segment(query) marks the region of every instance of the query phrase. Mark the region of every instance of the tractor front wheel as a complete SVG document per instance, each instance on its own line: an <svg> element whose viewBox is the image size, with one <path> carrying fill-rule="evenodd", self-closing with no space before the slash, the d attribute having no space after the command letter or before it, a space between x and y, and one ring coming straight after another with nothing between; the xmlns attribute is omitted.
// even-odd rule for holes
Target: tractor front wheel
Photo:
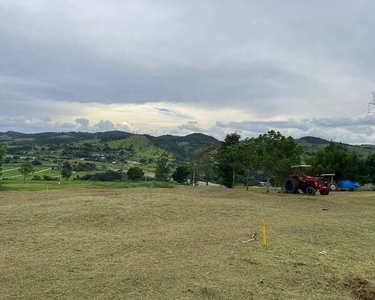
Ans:
<svg viewBox="0 0 375 300"><path fill-rule="evenodd" d="M307 194L311 196L314 196L316 192L315 188L310 186L311 187L307 187L306 191L306 195Z"/></svg>
<svg viewBox="0 0 375 300"><path fill-rule="evenodd" d="M319 192L321 193L319 194L324 195L328 195L329 194L329 190L323 190Z"/></svg>
<svg viewBox="0 0 375 300"><path fill-rule="evenodd" d="M297 180L293 178L289 178L289 180L288 178L285 184L285 191L288 193L294 193L294 194L298 192L298 185Z"/></svg>

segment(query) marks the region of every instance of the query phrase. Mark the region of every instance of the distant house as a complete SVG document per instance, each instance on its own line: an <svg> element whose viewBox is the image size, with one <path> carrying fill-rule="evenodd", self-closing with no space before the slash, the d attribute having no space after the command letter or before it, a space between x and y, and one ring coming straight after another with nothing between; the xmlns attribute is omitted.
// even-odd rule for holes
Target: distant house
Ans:
<svg viewBox="0 0 375 300"><path fill-rule="evenodd" d="M132 149L128 148L122 148L118 150L119 155L120 154L125 154L133 152L132 151Z"/></svg>

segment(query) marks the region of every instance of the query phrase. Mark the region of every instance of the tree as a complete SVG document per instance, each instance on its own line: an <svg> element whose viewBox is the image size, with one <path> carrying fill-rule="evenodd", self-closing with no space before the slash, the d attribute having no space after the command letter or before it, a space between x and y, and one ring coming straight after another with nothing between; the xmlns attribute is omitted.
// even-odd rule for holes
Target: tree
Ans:
<svg viewBox="0 0 375 300"><path fill-rule="evenodd" d="M64 161L62 165L62 168L68 170L72 170L72 166L70 162L68 161Z"/></svg>
<svg viewBox="0 0 375 300"><path fill-rule="evenodd" d="M67 180L71 177L72 173L72 171L68 169L63 169L61 172L62 179L63 177L66 181Z"/></svg>
<svg viewBox="0 0 375 300"><path fill-rule="evenodd" d="M34 170L31 164L27 162L28 163L24 163L20 166L19 171L23 176L24 180L24 183L26 179Z"/></svg>
<svg viewBox="0 0 375 300"><path fill-rule="evenodd" d="M372 163L372 159L371 154L365 161L360 159L355 152L350 153L345 147L337 143L331 141L329 145L322 149L318 149L314 162L314 166L316 166L316 173L335 173L338 180L339 179L346 179L358 181L365 183L367 177L362 174L366 174L366 165L371 167ZM369 174L368 170L372 170L367 167L367 174Z"/></svg>
<svg viewBox="0 0 375 300"><path fill-rule="evenodd" d="M256 162L256 145L255 140L256 139L252 138L250 139L244 139L246 140L240 142L237 147L238 154L241 158L246 175L246 179L245 183L247 191L249 188L249 181L251 172L255 170Z"/></svg>
<svg viewBox="0 0 375 300"><path fill-rule="evenodd" d="M107 170L106 172L98 173L95 174L89 179L95 181L97 180L102 181L118 181L122 180L122 170L115 171L111 170Z"/></svg>
<svg viewBox="0 0 375 300"><path fill-rule="evenodd" d="M238 150L238 145L240 141L240 137L237 133L227 134L223 142L221 142L217 155L217 169L222 181L222 184L229 188L234 188L236 181L236 177L242 166L240 162L240 156Z"/></svg>
<svg viewBox="0 0 375 300"><path fill-rule="evenodd" d="M131 167L127 172L128 178L134 181L141 179L144 175L144 174L143 170L138 167Z"/></svg>
<svg viewBox="0 0 375 300"><path fill-rule="evenodd" d="M278 179L282 182L290 173L290 166L293 164L297 164L300 162L300 158L303 152L303 148L297 144L291 136L287 138L280 133L272 130L267 133L259 135L254 141L256 146L255 158L255 162L266 177L267 192L269 192L270 179Z"/></svg>
<svg viewBox="0 0 375 300"><path fill-rule="evenodd" d="M42 165L42 162L40 160L36 159L34 160L30 163L34 166Z"/></svg>
<svg viewBox="0 0 375 300"><path fill-rule="evenodd" d="M157 162L157 166L155 172L155 176L156 180L161 181L165 181L169 178L168 177L170 171L170 167L168 163L168 157L166 154L162 154L162 155Z"/></svg>
<svg viewBox="0 0 375 300"><path fill-rule="evenodd" d="M184 165L185 166L178 166L174 172L173 172L172 176L173 180L180 184L185 183L187 180L190 173L188 167Z"/></svg>
<svg viewBox="0 0 375 300"><path fill-rule="evenodd" d="M367 173L372 183L375 183L375 153L374 153L370 155L366 158L366 165Z"/></svg>
<svg viewBox="0 0 375 300"><path fill-rule="evenodd" d="M203 173L203 179L206 183L206 186L211 179L211 178L214 171L214 161L217 154L217 147L210 145L209 146L205 146L199 149L195 154L197 164L197 168L199 173Z"/></svg>

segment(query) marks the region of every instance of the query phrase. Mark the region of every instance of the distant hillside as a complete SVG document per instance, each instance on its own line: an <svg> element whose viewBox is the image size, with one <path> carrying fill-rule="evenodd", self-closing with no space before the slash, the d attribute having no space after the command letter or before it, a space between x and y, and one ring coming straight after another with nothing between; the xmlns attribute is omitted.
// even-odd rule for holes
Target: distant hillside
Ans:
<svg viewBox="0 0 375 300"><path fill-rule="evenodd" d="M0 139L8 150L8 153L25 155L34 149L39 148L48 148L56 151L65 149L65 153L72 153L77 155L85 153L102 152L104 147L108 147L113 154L117 151L128 151L130 149L132 153L132 158L136 160L142 158L146 159L159 157L164 151L169 155L173 156L178 160L191 160L198 149L206 145L220 145L220 141L211 136L200 133L195 133L184 136L163 135L158 137L147 135L134 134L121 131L113 131L93 133L81 132L49 132L33 134L27 134L11 131L0 133ZM317 137L307 136L296 140L301 145L314 154L318 148L326 147L330 141ZM351 152L357 152L360 157L365 158L374 151L375 147L372 145L352 145L340 143Z"/></svg>
<svg viewBox="0 0 375 300"><path fill-rule="evenodd" d="M330 141L316 137L308 136L295 140L300 144L300 145L307 148L309 152L314 152L319 148L323 148L327 146L330 142ZM338 143L340 144L346 148L349 152L356 152L361 158L365 158L372 153L375 148L375 146L371 145L351 145L343 143Z"/></svg>
<svg viewBox="0 0 375 300"><path fill-rule="evenodd" d="M50 132L31 134L27 134L9 131L4 133L0 133L0 141L7 142L10 144L15 145L19 144L26 145L40 145L59 144L63 144L81 141L86 140L98 139L105 140L109 140L125 138L134 135L130 133L119 131L113 131L93 133L81 132Z"/></svg>
<svg viewBox="0 0 375 300"><path fill-rule="evenodd" d="M78 132L51 132L32 134L27 134L9 131L4 133L0 133L0 139L8 149L7 153L27 155L32 153L35 154L35 149L40 148L47 148L52 151L57 151L61 150L61 155L76 157L80 156L85 157L93 153L100 154L105 147L113 156L116 152L121 151L136 160L141 158L145 159L161 157L159 156L165 152L169 155L173 156L178 160L189 160L193 158L195 152L200 148L206 145L219 145L220 141L210 136L199 133L196 133L185 136L178 136L166 135L158 137L147 135L138 135L126 132L118 131L100 132L96 133Z"/></svg>
<svg viewBox="0 0 375 300"><path fill-rule="evenodd" d="M179 158L184 160L193 158L195 151L202 147L206 145L213 145L220 146L220 141L210 136L204 134L198 133L194 133L183 137L179 136L166 135L158 137L147 136L152 141L154 145L168 152L172 152Z"/></svg>

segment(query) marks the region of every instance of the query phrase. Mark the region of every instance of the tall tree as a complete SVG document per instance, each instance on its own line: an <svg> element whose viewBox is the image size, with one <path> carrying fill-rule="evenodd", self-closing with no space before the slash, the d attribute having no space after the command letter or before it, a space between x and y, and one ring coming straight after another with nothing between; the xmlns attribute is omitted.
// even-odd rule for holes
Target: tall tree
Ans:
<svg viewBox="0 0 375 300"><path fill-rule="evenodd" d="M270 179L279 179L281 182L290 172L290 166L293 164L298 164L303 151L302 147L297 144L291 136L287 138L280 133L272 130L267 133L259 135L255 140L256 146L256 163L260 168L266 177L267 192L269 192Z"/></svg>
<svg viewBox="0 0 375 300"><path fill-rule="evenodd" d="M212 145L208 145L201 148L195 153L195 160L196 158L198 173L203 174L202 178L206 183L207 186L212 177L214 170L214 163L218 148Z"/></svg>
<svg viewBox="0 0 375 300"><path fill-rule="evenodd" d="M197 162L196 161L192 161L190 162L189 162L187 166L186 165L188 172L188 177L190 174L190 181L191 185L195 186L198 180L199 176L199 166Z"/></svg>
<svg viewBox="0 0 375 300"><path fill-rule="evenodd" d="M23 176L24 181L24 183L26 179L34 170L31 164L27 162L28 163L24 163L20 166L19 171Z"/></svg>
<svg viewBox="0 0 375 300"><path fill-rule="evenodd" d="M62 169L61 173L61 177L65 179L66 180L68 180L71 176L72 175L72 171L69 169L64 169L66 168Z"/></svg>
<svg viewBox="0 0 375 300"><path fill-rule="evenodd" d="M242 162L246 177L245 183L247 191L249 189L249 185L250 175L255 169L256 165L256 149L257 151L255 140L254 138L248 138L238 144L238 154L241 158L241 162Z"/></svg>
<svg viewBox="0 0 375 300"><path fill-rule="evenodd" d="M157 162L157 166L155 172L155 176L156 180L161 181L165 181L169 178L168 177L170 171L170 167L168 163L168 159L169 161L167 154L162 154L162 155Z"/></svg>
<svg viewBox="0 0 375 300"><path fill-rule="evenodd" d="M237 173L241 164L240 163L240 156L238 150L238 145L240 141L240 135L236 133L232 133L227 135L223 142L221 142L217 155L217 169L222 181L222 184L229 188L234 188L235 186Z"/></svg>

